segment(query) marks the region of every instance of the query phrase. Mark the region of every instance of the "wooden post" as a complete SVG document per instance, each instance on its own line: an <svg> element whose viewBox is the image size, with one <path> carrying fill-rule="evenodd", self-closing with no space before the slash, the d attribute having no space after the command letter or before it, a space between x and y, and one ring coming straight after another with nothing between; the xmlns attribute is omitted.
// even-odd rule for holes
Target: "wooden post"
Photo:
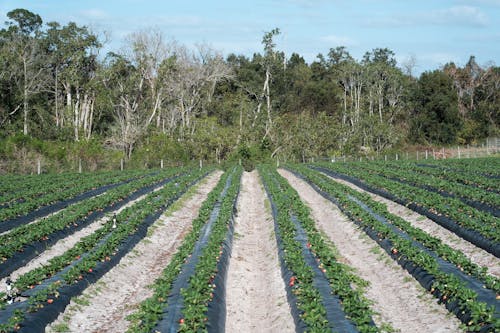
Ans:
<svg viewBox="0 0 500 333"><path fill-rule="evenodd" d="M82 173L82 167L81 158L79 158L79 169L78 167L79 173Z"/></svg>
<svg viewBox="0 0 500 333"><path fill-rule="evenodd" d="M433 157L435 161L436 158L435 151L433 148L432 153L433 151Z"/></svg>
<svg viewBox="0 0 500 333"><path fill-rule="evenodd" d="M461 157L461 155L460 148L461 147L457 146L458 158L459 160Z"/></svg>
<svg viewBox="0 0 500 333"><path fill-rule="evenodd" d="M161 169L165 168L164 167L164 163L163 159L161 159L160 164Z"/></svg>
<svg viewBox="0 0 500 333"><path fill-rule="evenodd" d="M41 173L41 162L40 158L38 158L37 163L37 174L40 175Z"/></svg>
<svg viewBox="0 0 500 333"><path fill-rule="evenodd" d="M428 152L426 149L425 154L425 158L427 161L428 157Z"/></svg>
<svg viewBox="0 0 500 333"><path fill-rule="evenodd" d="M387 155L385 155L384 158L385 161L387 161Z"/></svg>
<svg viewBox="0 0 500 333"><path fill-rule="evenodd" d="M445 159L446 159L446 157L444 147L442 149L442 158Z"/></svg>
<svg viewBox="0 0 500 333"><path fill-rule="evenodd" d="M123 171L124 167L124 162L123 157L120 162L120 170Z"/></svg>
<svg viewBox="0 0 500 333"><path fill-rule="evenodd" d="M203 167L203 164L202 159L200 159L199 164L200 169L204 168Z"/></svg>
<svg viewBox="0 0 500 333"><path fill-rule="evenodd" d="M396 152L396 161L398 161L398 154Z"/></svg>

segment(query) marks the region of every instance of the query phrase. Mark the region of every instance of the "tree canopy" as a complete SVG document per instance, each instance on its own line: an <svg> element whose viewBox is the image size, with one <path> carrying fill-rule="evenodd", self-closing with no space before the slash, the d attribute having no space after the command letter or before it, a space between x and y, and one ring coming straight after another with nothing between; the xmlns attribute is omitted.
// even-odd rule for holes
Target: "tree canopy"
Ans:
<svg viewBox="0 0 500 333"><path fill-rule="evenodd" d="M500 100L500 67L478 65L474 56L462 67L450 62L442 68L416 77L412 76L413 61L398 65L395 53L387 48L376 48L366 52L362 59L356 60L344 46L331 48L326 55L321 54L310 64L298 53L287 56L277 48L275 38L281 33L278 27L263 34L261 53L257 52L250 56L231 54L225 58L216 50L204 44L191 49L153 29L138 31L128 36L122 50L99 56L103 43L99 35L88 28L75 23L43 22L41 16L24 9L16 9L6 14L8 19L0 32L0 137L6 139L21 134L32 139L68 144L73 143L99 145L113 156L121 152L123 158L148 160L169 151L165 159L222 161L226 160L274 158L304 160L310 157L340 154L371 154L410 144L441 144L472 143L498 133ZM12 149L0 144L0 155L12 159Z"/></svg>

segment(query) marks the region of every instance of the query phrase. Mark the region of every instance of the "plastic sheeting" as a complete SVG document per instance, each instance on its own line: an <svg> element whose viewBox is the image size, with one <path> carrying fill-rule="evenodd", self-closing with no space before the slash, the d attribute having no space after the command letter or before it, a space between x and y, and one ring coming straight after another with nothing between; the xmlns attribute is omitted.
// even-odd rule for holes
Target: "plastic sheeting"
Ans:
<svg viewBox="0 0 500 333"><path fill-rule="evenodd" d="M91 273L86 273L84 279L70 285L66 284L62 281L60 286L57 290L59 297L53 299L53 303L49 305L47 304L42 308L33 313L26 313L25 319L21 324L21 329L17 332L26 333L41 333L45 332L45 326L56 319L61 312L63 312L66 307L70 302L71 298L80 294L91 284L94 283L106 273L119 263L121 259L137 245L147 234L148 229L174 201L178 199L185 191L168 201L159 209L154 213L145 218L144 222L138 226L136 232L125 239L118 248L115 255L112 256L109 261L98 262ZM27 301L14 303L14 307L8 307L4 310L0 310L0 322L5 322L6 314L11 313L17 308L27 308L28 299ZM191 186L198 181L201 177L191 183ZM171 178L161 182L168 182L174 178ZM60 272L58 276L63 275ZM161 185L156 184L155 187Z"/></svg>
<svg viewBox="0 0 500 333"><path fill-rule="evenodd" d="M0 264L0 278L7 276L30 261L32 259L44 251L48 247L54 244L61 239L80 230L96 220L103 217L108 212L113 211L121 207L143 195L150 192L155 189L160 187L177 178L177 176L175 176L137 190L123 200L117 202L105 208L101 211L95 211L83 219L76 222L77 226L60 230L50 234L47 240L43 241L42 240L25 245L22 252L18 252L8 259Z"/></svg>
<svg viewBox="0 0 500 333"><path fill-rule="evenodd" d="M189 278L195 273L195 269L203 250L207 245L212 228L219 215L222 200L226 195L231 183L232 177L228 176L225 186L213 208L208 222L202 228L200 232L200 237L196 243L191 255L183 266L179 275L174 281L163 312L162 318L155 327L154 331L176 333L179 329L179 321L182 316L182 310L184 306L184 299L180 290L189 288ZM211 324L217 326L219 321L216 321ZM225 305L224 308L224 319L225 317Z"/></svg>
<svg viewBox="0 0 500 333"><path fill-rule="evenodd" d="M310 167L316 170L320 171L333 177L342 179L352 183L365 190L381 196L407 207L418 213L426 216L432 220L466 240L492 254L499 258L500 258L500 243L496 243L488 239L476 231L462 227L449 218L435 214L426 209L408 201L397 197L388 192L368 185L356 178L342 174L320 167Z"/></svg>
<svg viewBox="0 0 500 333"><path fill-rule="evenodd" d="M38 209L32 211L25 215L10 219L0 222L0 232L4 232L19 226L33 222L36 219L50 214L65 208L70 205L79 201L99 195L111 189L119 186L126 183L130 182L130 180L126 180L115 184L111 184L103 186L93 190L87 191L72 198L65 200L60 201L50 205L44 206Z"/></svg>
<svg viewBox="0 0 500 333"><path fill-rule="evenodd" d="M470 206L478 210L483 212L488 213L496 217L500 217L500 209L485 203L480 202L457 195L443 190L439 190L434 187L429 186L425 185L421 185L410 182L397 178L388 178L388 179L404 184L423 189L427 191L436 193L444 197L457 199ZM382 174L378 175L382 177L386 177Z"/></svg>
<svg viewBox="0 0 500 333"><path fill-rule="evenodd" d="M393 259L397 261L400 266L408 271L425 289L430 290L435 279L435 277L424 269L416 265L410 260L404 256L397 255L392 253L393 243L387 239L379 239L377 231L358 222L356 218L346 210L338 200L299 174L291 170L294 174L307 182L321 195L333 203L356 224L359 225L366 234L380 245ZM457 301L447 302L444 304L448 310L457 316L462 322L467 323L471 318L471 313L460 308ZM494 305L498 315L498 302L491 299L491 291L478 293L478 300L483 301L489 305ZM458 277L475 289L482 288L482 284L469 276L466 275L459 271L460 275ZM439 258L438 263L443 271L447 273L452 273L452 267L453 265ZM381 222L385 221L389 227L390 225L384 218L372 211L364 204L361 206L374 217ZM492 325L485 325L479 332L489 332L493 330ZM392 229L401 235L405 233L393 226ZM441 295L440 291L436 291L433 295L439 299ZM405 234L404 238L409 239L408 235ZM433 251L425 249L428 253ZM433 257L437 257L434 253ZM453 268L456 272L456 267ZM422 248L421 244L419 247Z"/></svg>
<svg viewBox="0 0 500 333"><path fill-rule="evenodd" d="M239 194L239 192L233 203L233 213L230 220L227 233L224 241L222 245L223 249L217 267L217 273L213 282L216 286L216 287L213 293L214 296L212 301L208 303L207 319L208 317L207 328L209 333L217 333L225 331L226 309L226 285L229 260L231 255L234 232L234 218L237 213L236 208L236 204Z"/></svg>
<svg viewBox="0 0 500 333"><path fill-rule="evenodd" d="M326 315L331 331L340 332L353 333L358 332L355 324L347 318L342 308L340 299L333 293L328 279L317 265L316 258L307 246L308 239L306 233L295 215L292 214L290 217L295 226L296 232L295 240L301 244L302 253L306 263L312 270L314 275L313 280L313 285L319 292L321 296L323 305L326 311ZM272 195L270 194L266 185L265 186L266 191L271 204L274 221L276 238L278 243L279 256L282 270L282 274L284 279L289 303L291 308L292 316L295 322L297 332L304 332L308 330L307 326L300 317L301 313L297 306L297 299L293 293L291 287L287 285L294 273L287 269L284 259L279 227L277 223L277 209L273 201Z"/></svg>

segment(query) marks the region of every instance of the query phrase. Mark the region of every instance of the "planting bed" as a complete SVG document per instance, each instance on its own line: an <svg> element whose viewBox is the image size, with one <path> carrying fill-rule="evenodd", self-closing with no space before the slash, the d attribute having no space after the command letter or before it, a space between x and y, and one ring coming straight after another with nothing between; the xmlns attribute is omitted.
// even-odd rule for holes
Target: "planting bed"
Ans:
<svg viewBox="0 0 500 333"><path fill-rule="evenodd" d="M285 165L283 169L261 164L254 172L245 172L237 165L226 170L175 168L161 170L31 176L8 175L0 178L0 332L386 332L500 332L500 283L499 158L472 160L403 162L319 163L308 165ZM8 277L13 280L14 294L6 289ZM6 293L15 295L15 302L10 304Z"/></svg>

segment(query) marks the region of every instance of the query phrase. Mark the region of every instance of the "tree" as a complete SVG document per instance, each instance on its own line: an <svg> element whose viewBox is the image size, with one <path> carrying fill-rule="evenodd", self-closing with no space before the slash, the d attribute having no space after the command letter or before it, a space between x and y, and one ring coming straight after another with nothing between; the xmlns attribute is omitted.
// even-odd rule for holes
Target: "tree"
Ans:
<svg viewBox="0 0 500 333"><path fill-rule="evenodd" d="M94 88L98 66L96 50L102 46L96 35L89 31L87 27L79 27L73 21L62 27L56 22L50 22L44 41L49 54L49 62L51 69L55 110L55 123L58 128L68 127L72 128L75 141L79 141L82 131L84 139L89 139L92 133L95 98L96 93ZM65 108L61 109L59 105L61 89L64 93Z"/></svg>
<svg viewBox="0 0 500 333"><path fill-rule="evenodd" d="M441 71L437 70L432 72L426 72L421 75L414 97L415 99L415 112L413 116L412 131L415 139L429 142L445 144L451 144L456 142L458 133L462 124L457 105L457 98L452 79L446 74Z"/></svg>
<svg viewBox="0 0 500 333"><path fill-rule="evenodd" d="M137 141L145 134L147 114L143 112L140 107L143 102L145 94L145 88L144 79L139 70L127 59L123 56L115 54L109 54L108 67L103 78L103 85L108 91L109 102L113 107L113 113L115 125L112 132L111 143L123 149L125 156L130 160L134 147Z"/></svg>
<svg viewBox="0 0 500 333"><path fill-rule="evenodd" d="M9 73L9 81L13 83L16 89L14 100L15 109L8 112L9 116L15 114L19 109L23 109L23 134L27 135L29 131L28 125L30 110L30 100L41 91L45 87L47 71L44 62L44 51L41 45L38 36L42 22L41 17L25 9L17 9L6 13L10 20L7 23L9 29L3 29L0 33L1 39L0 43L3 62L2 66L4 70L8 69Z"/></svg>
<svg viewBox="0 0 500 333"><path fill-rule="evenodd" d="M263 85L261 98L258 105L257 109L259 114L262 102L262 98L265 98L266 102L267 120L266 119L265 133L262 140L263 140L271 133L273 125L273 121L271 105L271 97L270 90L271 80L273 68L276 63L277 58L277 54L275 50L276 45L274 41L274 37L280 34L280 30L277 28L265 33L262 42L264 46L264 57L262 58L263 66L265 69L265 77Z"/></svg>

